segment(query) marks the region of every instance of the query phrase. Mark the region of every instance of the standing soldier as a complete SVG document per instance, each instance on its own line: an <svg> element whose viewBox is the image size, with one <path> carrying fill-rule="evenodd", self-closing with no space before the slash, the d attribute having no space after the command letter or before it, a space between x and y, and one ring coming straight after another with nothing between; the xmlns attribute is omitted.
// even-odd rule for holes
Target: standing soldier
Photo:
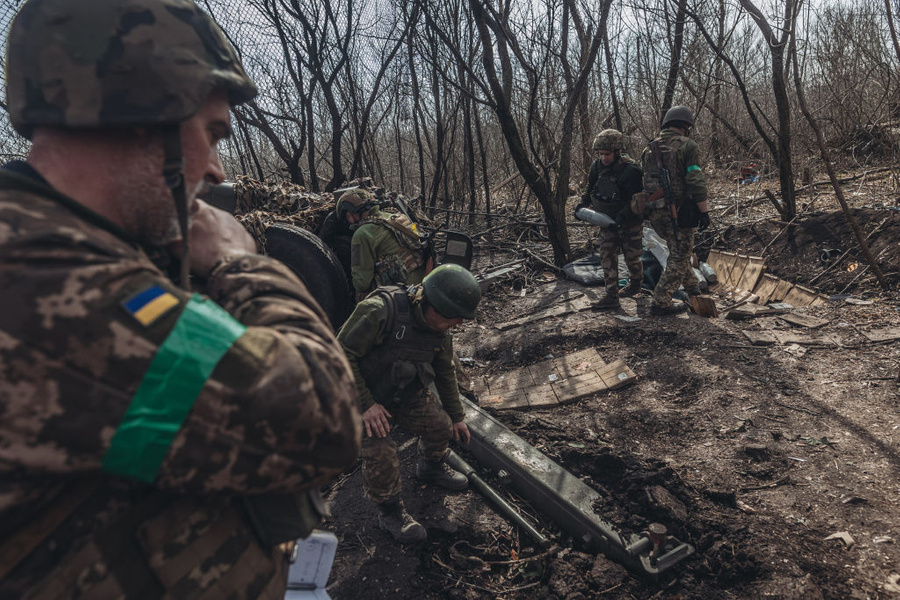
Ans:
<svg viewBox="0 0 900 600"><path fill-rule="evenodd" d="M338 216L349 222L354 230L350 248L352 283L357 293L357 299L361 300L378 285L413 285L421 282L426 273L426 262L421 243L415 224L403 214L391 214L380 211L374 199L368 191L361 188L345 192L337 201L335 211Z"/></svg>
<svg viewBox="0 0 900 600"><path fill-rule="evenodd" d="M482 293L473 275L461 266L449 264L438 267L424 279L422 284L405 289L393 286L380 288L360 303L338 334L355 374L365 429L362 446L364 494L379 508L379 525L402 543L420 542L426 538L426 529L407 513L400 497L401 481L396 443L390 435L392 418L399 425L420 436L416 473L419 479L452 490L466 489L468 479L445 464L450 438L468 443L469 439L452 359L453 352L450 328L473 317ZM433 382L441 403L427 387Z"/></svg>
<svg viewBox="0 0 900 600"><path fill-rule="evenodd" d="M674 106L667 111L662 122L662 131L654 142L658 143L664 170L668 171L673 199L677 212L674 225L672 215L664 197L652 201L650 214L648 218L654 230L666 240L669 251L667 264L654 291L650 314L659 315L673 315L684 311L688 308L683 303L673 304L672 295L682 284L689 295L697 295L701 293L690 263L696 232L705 230L710 224L707 203L707 187L699 162L699 149L697 144L688 137L695 122L692 111L687 106ZM641 160L644 176L644 193L661 196L660 171L659 165L649 146L643 152Z"/></svg>
<svg viewBox="0 0 900 600"><path fill-rule="evenodd" d="M285 586L284 522L292 536L305 535L318 520L322 502L313 490L355 462L362 436L352 372L323 313L300 281L282 263L254 254L254 241L233 217L194 198L208 185L225 179L215 145L231 132L229 107L252 99L257 91L219 27L190 0L26 0L10 28L6 66L7 100L12 126L33 143L27 159L0 167L0 288L19 297L0 312L0 598L283 598ZM163 269L183 264L181 286L172 282ZM187 290L189 273L203 283L207 297Z"/></svg>
<svg viewBox="0 0 900 600"><path fill-rule="evenodd" d="M607 129L600 132L593 141L593 149L599 156L591 165L587 187L578 208L587 207L608 216L615 221L615 226L601 228L600 254L606 289L605 294L593 307L601 309L619 308L619 296L630 297L640 293L643 275L642 256L642 218L632 212L630 202L633 195L642 190L642 171L629 156L623 155L625 136L615 129ZM620 291L618 285L618 254L621 248L630 276L629 284Z"/></svg>

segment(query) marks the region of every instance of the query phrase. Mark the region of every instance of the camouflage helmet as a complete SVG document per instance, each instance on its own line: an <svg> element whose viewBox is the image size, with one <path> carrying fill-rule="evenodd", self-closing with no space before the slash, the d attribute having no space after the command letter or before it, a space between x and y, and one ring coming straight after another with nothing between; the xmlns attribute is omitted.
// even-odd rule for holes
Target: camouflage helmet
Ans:
<svg viewBox="0 0 900 600"><path fill-rule="evenodd" d="M227 90L232 106L252 99L258 90L245 72L231 44L210 17L189 0L28 0L22 7L10 28L7 55L7 100L11 122L18 133L30 138L34 126L85 128L145 126L173 124L183 121L195 114L215 88Z"/></svg>
<svg viewBox="0 0 900 600"><path fill-rule="evenodd" d="M624 149L625 143L625 138L624 134L617 130L613 129L604 129L594 138L592 146L593 151L607 151L620 152Z"/></svg>
<svg viewBox="0 0 900 600"><path fill-rule="evenodd" d="M662 127L666 127L669 123L676 122L682 122L692 126L696 125L693 113L689 107L681 105L670 107L665 115L662 122Z"/></svg>
<svg viewBox="0 0 900 600"><path fill-rule="evenodd" d="M335 212L338 218L343 218L347 212L357 214L371 208L374 204L373 196L367 190L360 188L353 188L342 193L337 200L335 206Z"/></svg>
<svg viewBox="0 0 900 600"><path fill-rule="evenodd" d="M423 281L423 290L425 299L439 314L448 319L459 318L472 319L475 315L475 311L481 298L481 290L477 281L471 272L456 264L445 264L434 269Z"/></svg>

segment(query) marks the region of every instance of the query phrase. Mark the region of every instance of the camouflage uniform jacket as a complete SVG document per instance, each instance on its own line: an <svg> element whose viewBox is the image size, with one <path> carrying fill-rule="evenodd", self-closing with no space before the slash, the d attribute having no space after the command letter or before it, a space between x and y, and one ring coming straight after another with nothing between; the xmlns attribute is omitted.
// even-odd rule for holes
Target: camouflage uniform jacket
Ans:
<svg viewBox="0 0 900 600"><path fill-rule="evenodd" d="M376 351L385 343L391 308L385 298L379 294L373 293L357 305L354 311L338 332L337 337L343 347L353 369L360 400L361 411L364 412L377 402L383 404L392 400L391 398L375 398L364 377L359 362L371 352ZM434 373L434 382L442 405L454 423L463 421L464 413L460 399L453 359L452 335L448 332L444 337L442 345L431 363ZM411 295L413 319L417 328L431 332L425 321L421 302Z"/></svg>
<svg viewBox="0 0 900 600"><path fill-rule="evenodd" d="M696 142L672 129L663 129L657 139L663 147L671 147L675 148L672 164L667 166L670 171L670 179L679 207L678 223L680 227L696 227L699 217L699 211L695 204L707 200L708 192L706 181L699 163L699 148ZM645 192L651 193L659 188L658 169L654 156L649 147L642 152L641 163L644 175L643 186Z"/></svg>
<svg viewBox="0 0 900 600"><path fill-rule="evenodd" d="M368 292L379 283L375 281L376 275L389 266L378 264L393 257L401 258L413 252L398 239L397 235L389 225L377 221L390 215L374 209L368 218L372 221L362 223L355 228L351 243L351 259L352 281L355 291L363 293ZM403 281L384 281L380 284L398 284L415 285L421 282L425 275L423 256L415 256L411 262L419 264L416 268L402 270L408 271Z"/></svg>
<svg viewBox="0 0 900 600"><path fill-rule="evenodd" d="M278 597L284 590L283 563L272 547L261 547L235 499L241 495L295 493L325 483L355 461L361 441L361 426L350 368L322 312L300 281L282 264L255 254L222 261L206 280L207 298L175 287L125 231L32 177L0 168L0 284L8 299L0 316L0 548L51 512L55 502L70 503L61 522L39 536L31 551L16 558L17 566L0 580L0 598L90 598L206 597Z"/></svg>

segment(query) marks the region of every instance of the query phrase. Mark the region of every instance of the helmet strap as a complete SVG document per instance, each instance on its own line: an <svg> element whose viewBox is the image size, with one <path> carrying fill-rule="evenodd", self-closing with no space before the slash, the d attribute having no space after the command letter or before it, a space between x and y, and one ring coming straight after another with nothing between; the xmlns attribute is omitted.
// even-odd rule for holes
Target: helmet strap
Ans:
<svg viewBox="0 0 900 600"><path fill-rule="evenodd" d="M184 176L184 160L181 143L180 123L166 125L162 126L164 153L163 176L166 184L172 195L176 210L182 241L180 261L180 285L185 289L190 289L190 267L188 229L188 212Z"/></svg>

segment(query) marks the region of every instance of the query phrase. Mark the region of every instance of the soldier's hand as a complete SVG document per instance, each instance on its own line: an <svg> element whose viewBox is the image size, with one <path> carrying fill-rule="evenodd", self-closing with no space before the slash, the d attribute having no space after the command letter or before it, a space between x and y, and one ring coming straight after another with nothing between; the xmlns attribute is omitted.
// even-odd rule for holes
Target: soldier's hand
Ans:
<svg viewBox="0 0 900 600"><path fill-rule="evenodd" d="M466 445L468 445L470 440L470 433L467 426L465 422L453 423L453 437L454 441L462 441Z"/></svg>
<svg viewBox="0 0 900 600"><path fill-rule="evenodd" d="M250 234L231 214L211 206L201 200L197 200L195 210L191 215L189 235L190 248L191 272L196 275L207 276L218 262L225 258L256 253L256 245ZM180 242L176 242L173 250L180 254Z"/></svg>
<svg viewBox="0 0 900 600"><path fill-rule="evenodd" d="M711 222L710 218L707 212L700 213L698 228L698 232L701 232L705 230L710 226Z"/></svg>
<svg viewBox="0 0 900 600"><path fill-rule="evenodd" d="M362 418L365 428L365 433L367 437L373 437L385 438L389 433L391 428L388 420L392 415L385 409L383 405L376 403L368 409L362 414Z"/></svg>

